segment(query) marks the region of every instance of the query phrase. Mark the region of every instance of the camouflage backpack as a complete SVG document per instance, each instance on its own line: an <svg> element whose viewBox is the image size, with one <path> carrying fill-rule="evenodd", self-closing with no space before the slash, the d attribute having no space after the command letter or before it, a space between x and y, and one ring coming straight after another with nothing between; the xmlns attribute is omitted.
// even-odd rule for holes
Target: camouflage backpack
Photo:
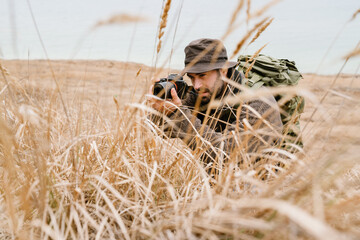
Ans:
<svg viewBox="0 0 360 240"><path fill-rule="evenodd" d="M252 88L258 88L262 86L272 87L283 86L295 86L302 77L295 65L295 62L284 59L278 59L260 54L260 55L251 60L252 55L243 55L239 56L238 61L239 65L238 70L246 75L246 80L242 83ZM303 143L301 138L300 123L299 121L300 115L303 112L305 103L303 97L297 95L290 97L283 95L278 95L274 97L278 103L281 113L281 119L284 126L283 130L284 138L280 146L293 152L297 151L290 144L295 144L303 148Z"/></svg>

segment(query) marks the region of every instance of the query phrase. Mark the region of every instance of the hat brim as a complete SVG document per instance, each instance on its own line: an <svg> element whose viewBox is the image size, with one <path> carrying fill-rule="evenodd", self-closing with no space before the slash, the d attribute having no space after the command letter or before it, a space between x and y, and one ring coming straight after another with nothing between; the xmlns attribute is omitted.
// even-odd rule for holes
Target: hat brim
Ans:
<svg viewBox="0 0 360 240"><path fill-rule="evenodd" d="M184 75L188 73L201 73L217 69L227 68L231 68L236 66L239 63L231 61L226 61L228 62L209 63L197 63L191 66L188 66L183 69L181 73L181 75Z"/></svg>

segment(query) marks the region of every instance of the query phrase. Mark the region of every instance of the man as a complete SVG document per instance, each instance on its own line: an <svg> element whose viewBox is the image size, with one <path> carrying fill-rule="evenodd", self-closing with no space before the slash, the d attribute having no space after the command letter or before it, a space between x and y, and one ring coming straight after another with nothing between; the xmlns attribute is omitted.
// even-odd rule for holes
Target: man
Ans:
<svg viewBox="0 0 360 240"><path fill-rule="evenodd" d="M235 95L240 92L228 79L240 85L244 77L235 68L238 63L228 61L227 52L221 41L214 39L198 39L190 43L185 49L185 67L181 75L187 74L191 81L193 86L192 90L188 92L186 97L183 101L178 97L175 88L171 90L172 100L158 100L153 98L149 100L152 107L168 116L160 121L169 137L176 137L181 139L193 149L199 150L202 154L202 160L206 163L212 163L218 160L230 159L232 154L236 149L239 154L255 153L272 146L276 141L282 129L282 124L277 104L273 96L245 102L239 98L238 103L230 105L225 102L224 98ZM221 101L217 107L209 107L213 100Z"/></svg>

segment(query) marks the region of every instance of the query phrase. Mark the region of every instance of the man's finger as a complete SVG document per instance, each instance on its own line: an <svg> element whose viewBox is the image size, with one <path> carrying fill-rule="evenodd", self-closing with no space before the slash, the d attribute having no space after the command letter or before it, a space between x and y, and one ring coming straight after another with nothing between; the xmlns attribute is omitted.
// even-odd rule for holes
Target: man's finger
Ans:
<svg viewBox="0 0 360 240"><path fill-rule="evenodd" d="M171 92L172 100L175 101L178 99L179 99L179 98L174 87L173 89L172 87Z"/></svg>
<svg viewBox="0 0 360 240"><path fill-rule="evenodd" d="M171 91L172 101L175 105L180 106L181 106L181 100L178 96L176 91L175 88L172 88Z"/></svg>

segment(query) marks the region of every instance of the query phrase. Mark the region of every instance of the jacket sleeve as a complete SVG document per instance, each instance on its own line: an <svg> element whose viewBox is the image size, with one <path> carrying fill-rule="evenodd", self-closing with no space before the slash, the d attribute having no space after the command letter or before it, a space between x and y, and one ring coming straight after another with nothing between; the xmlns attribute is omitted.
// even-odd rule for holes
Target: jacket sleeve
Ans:
<svg viewBox="0 0 360 240"><path fill-rule="evenodd" d="M191 110L185 106L181 106L174 114L170 116L170 121L167 121L164 126L165 131L169 137L176 137L181 139L193 149L198 149L205 154L204 160L207 162L215 160L219 156L229 157L232 150L238 147L247 152L253 152L258 151L262 148L267 147L273 143L279 135L278 132L281 132L282 126L280 115L275 99L271 95L271 98L264 99L267 101L257 100L251 101L245 104L240 105L236 110L236 120L230 123L224 132L217 132L211 128L208 124L203 124L198 118L193 115Z"/></svg>

